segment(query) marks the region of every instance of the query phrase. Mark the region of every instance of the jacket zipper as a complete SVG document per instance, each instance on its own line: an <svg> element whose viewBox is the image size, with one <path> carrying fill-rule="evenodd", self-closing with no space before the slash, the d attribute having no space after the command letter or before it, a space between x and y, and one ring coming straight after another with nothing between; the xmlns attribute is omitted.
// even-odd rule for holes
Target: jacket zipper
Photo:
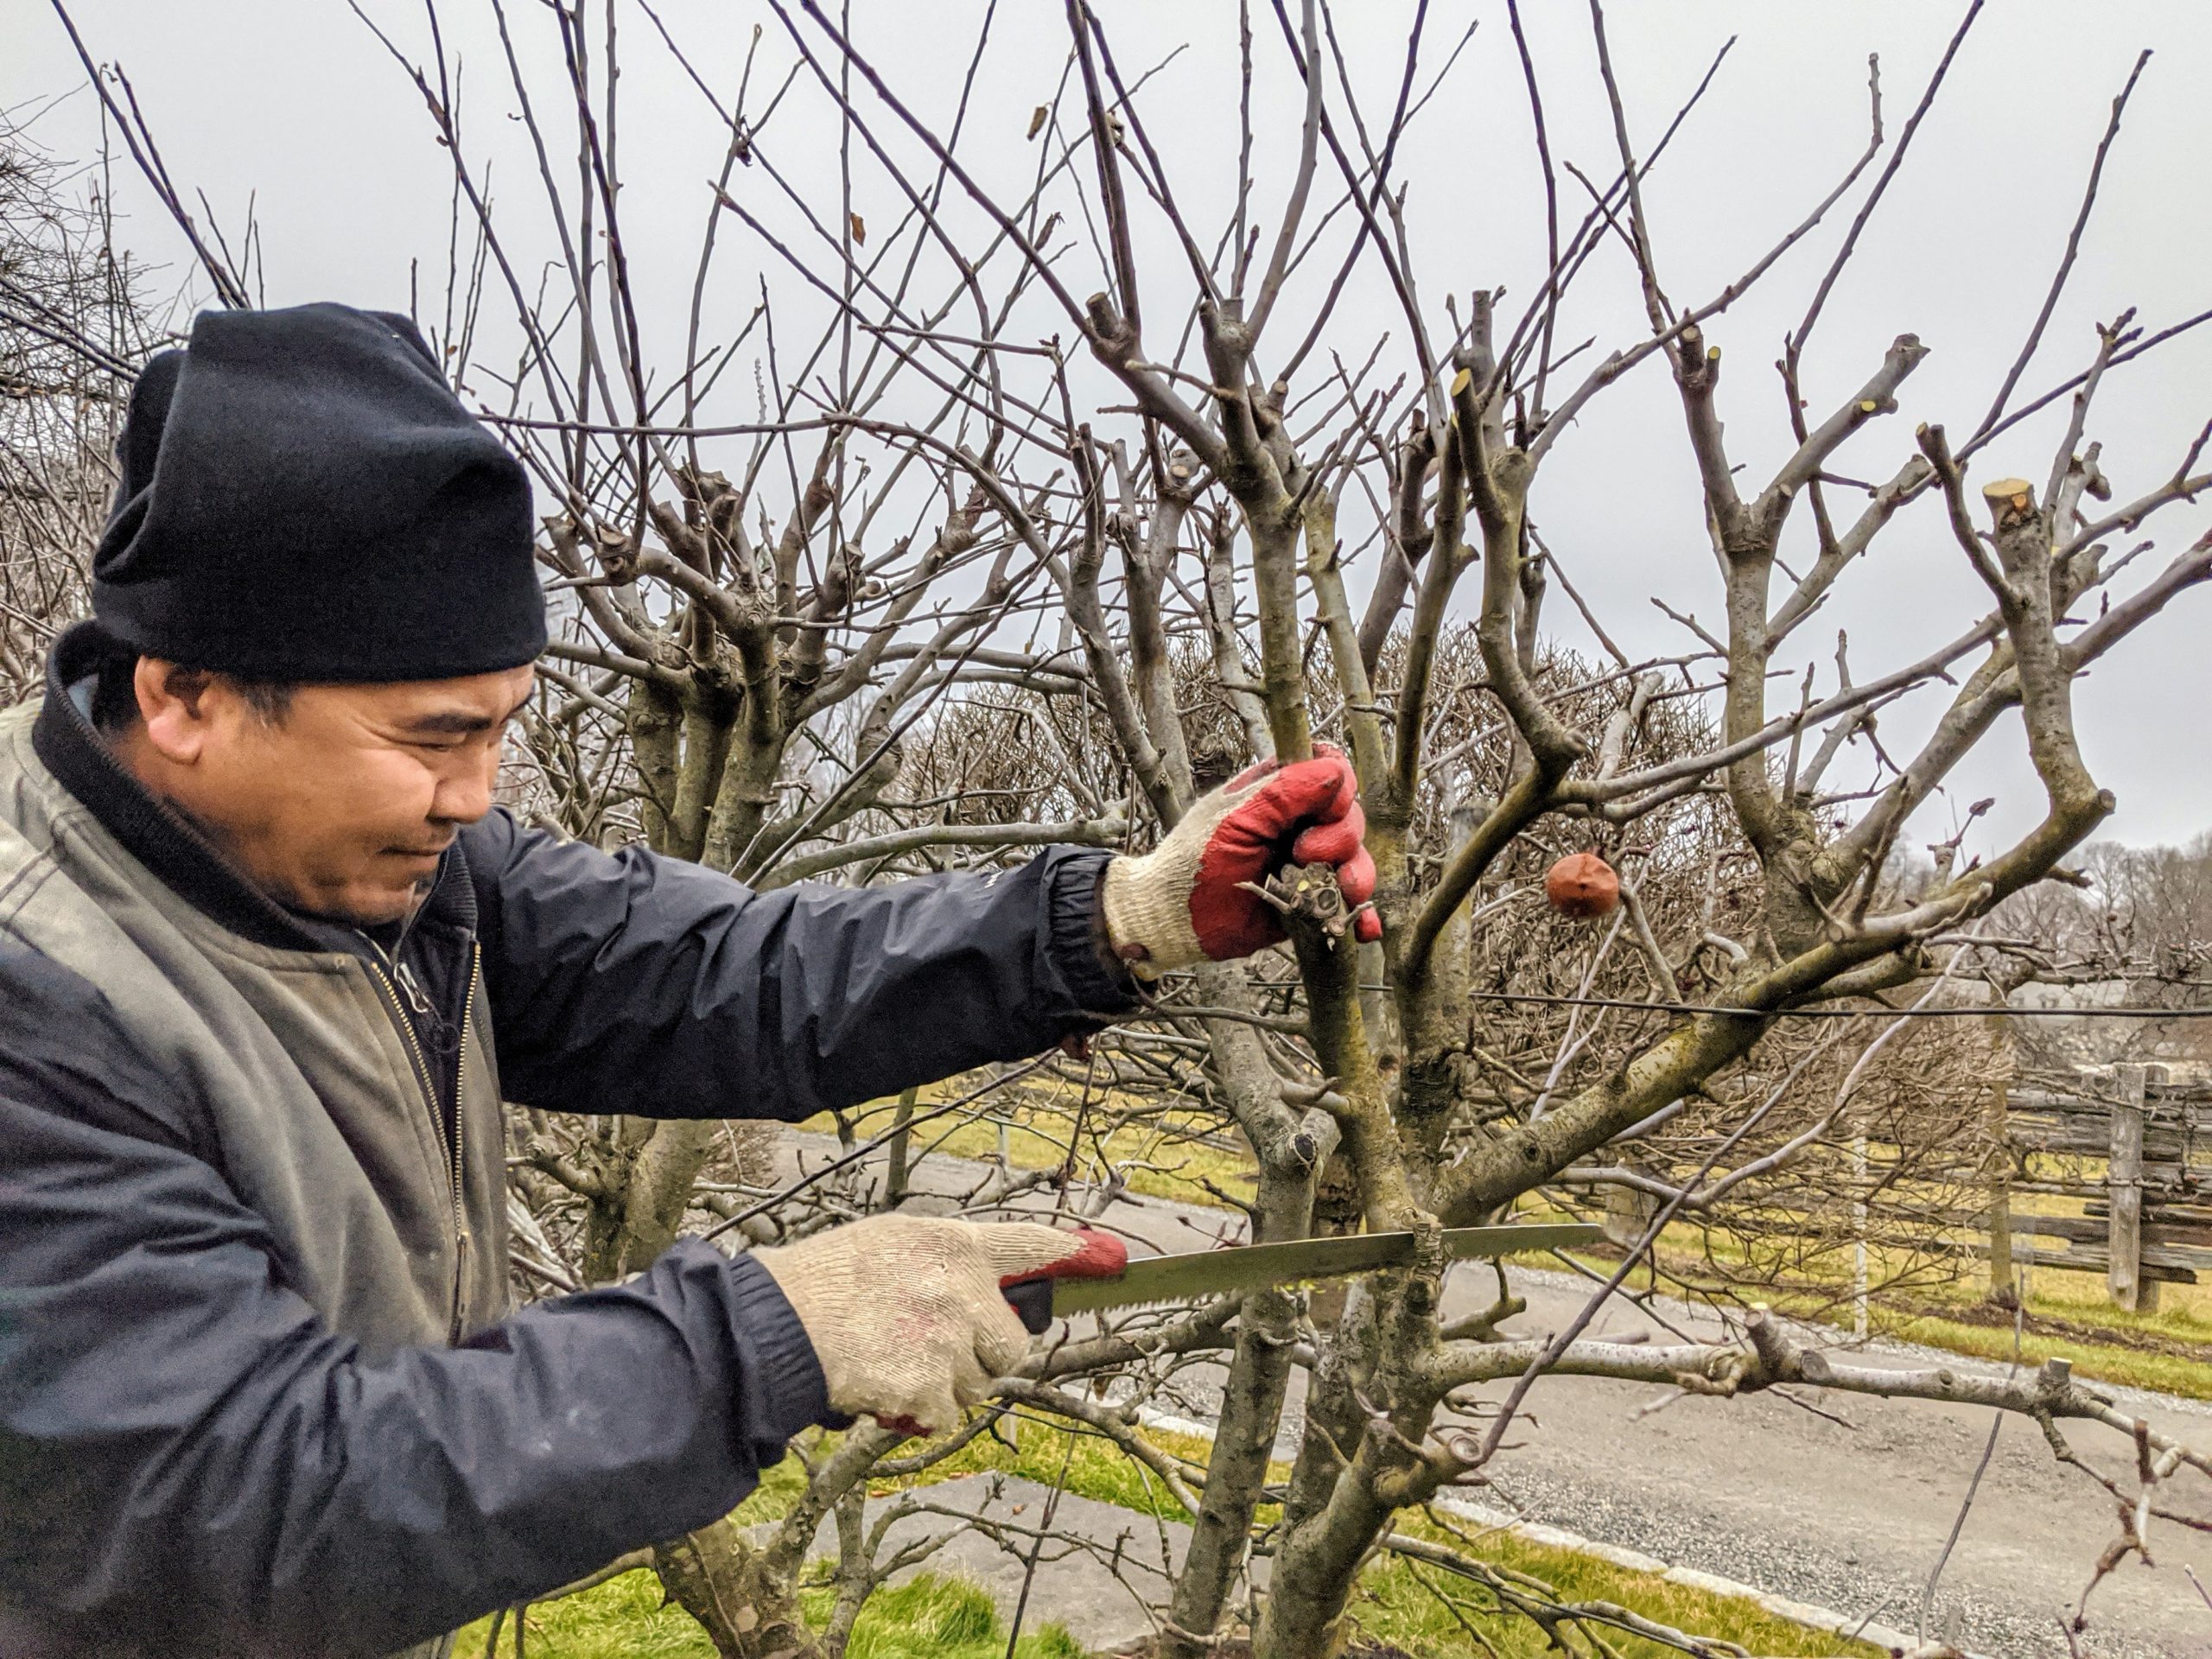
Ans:
<svg viewBox="0 0 2212 1659"><path fill-rule="evenodd" d="M471 977L459 1033L452 1127L449 1134L428 1063L406 1010L408 1007L427 1014L430 1006L411 969L371 939L379 956L393 963L391 972L374 963L367 964L388 997L445 1157L454 1253L454 1273L449 1318L449 1340L459 1342L462 1331L470 1240L465 1213L465 1120L462 1105L466 1077L466 1040L468 1010L473 1007L480 971L480 945L472 941Z"/></svg>
<svg viewBox="0 0 2212 1659"><path fill-rule="evenodd" d="M464 1147L468 1020L476 999L480 973L480 945L472 938L470 976L456 1034L456 1060L451 1144L451 1192L455 1244L455 1277L452 1336L454 1343L461 1339L465 1292L473 1240L467 1227L464 1202L465 1185Z"/></svg>

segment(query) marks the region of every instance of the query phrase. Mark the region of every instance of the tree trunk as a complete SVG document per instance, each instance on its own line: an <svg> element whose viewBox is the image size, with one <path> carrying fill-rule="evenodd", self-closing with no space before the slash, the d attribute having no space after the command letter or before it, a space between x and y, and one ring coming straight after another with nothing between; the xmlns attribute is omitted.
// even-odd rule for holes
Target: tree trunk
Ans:
<svg viewBox="0 0 2212 1659"><path fill-rule="evenodd" d="M1208 1465L1205 1488L1183 1567L1173 1589L1166 1633L1160 1639L1159 1659L1200 1659L1218 1624L1248 1555L1253 1516L1264 1486L1292 1365L1290 1350L1298 1331L1299 1299L1287 1291L1269 1290L1247 1296L1239 1316L1238 1332ZM1303 1167L1271 1172L1262 1165L1255 1243L1303 1236L1306 1229L1313 1194L1313 1173Z"/></svg>
<svg viewBox="0 0 2212 1659"><path fill-rule="evenodd" d="M719 1522L683 1538L655 1547L655 1568L667 1593L707 1630L721 1659L823 1659L822 1649L806 1625L797 1598L797 1573L779 1570L769 1552L754 1547L729 1522Z"/></svg>
<svg viewBox="0 0 2212 1659"><path fill-rule="evenodd" d="M714 1148L721 1127L716 1121L631 1120L628 1124L645 1124L643 1135L620 1150L607 1173L607 1196L593 1199L582 1265L586 1279L594 1283L610 1282L646 1268L675 1242L698 1173Z"/></svg>
<svg viewBox="0 0 2212 1659"><path fill-rule="evenodd" d="M633 679L629 685L626 725L641 795L640 810L650 848L658 852L669 852L671 843L671 826L679 793L682 709L676 694L656 682Z"/></svg>
<svg viewBox="0 0 2212 1659"><path fill-rule="evenodd" d="M1333 1484L1329 1503L1310 1522L1291 1532L1275 1554L1269 1591L1254 1638L1255 1659L1332 1659L1342 1649L1342 1618L1359 1567L1373 1542L1389 1523L1392 1510L1375 1497L1369 1448L1363 1447Z"/></svg>
<svg viewBox="0 0 2212 1659"><path fill-rule="evenodd" d="M892 1135L888 1143L886 1180L883 1205L886 1209L896 1209L906 1196L910 1176L911 1122L918 1093L918 1088L907 1088L899 1097Z"/></svg>
<svg viewBox="0 0 2212 1659"><path fill-rule="evenodd" d="M1249 1297L1243 1305L1200 1508L1185 1560L1173 1587L1161 1659L1192 1659L1205 1651L1246 1561L1255 1510L1262 1494L1290 1370L1289 1347L1300 1311L1296 1296L1268 1291ZM1336 1136L1325 1117L1311 1122L1284 1104L1268 1058L1252 1028L1236 1020L1207 1021L1213 1073L1260 1165L1253 1230L1255 1241L1303 1237L1312 1224L1317 1170L1327 1159ZM1243 969L1229 964L1205 964L1198 970L1199 994L1211 1003L1242 1008L1249 1000Z"/></svg>

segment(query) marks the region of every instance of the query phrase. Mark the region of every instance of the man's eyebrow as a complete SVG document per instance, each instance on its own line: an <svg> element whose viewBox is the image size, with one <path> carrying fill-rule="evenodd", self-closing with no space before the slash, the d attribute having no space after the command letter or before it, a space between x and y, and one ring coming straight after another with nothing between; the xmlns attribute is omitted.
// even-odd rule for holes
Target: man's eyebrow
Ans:
<svg viewBox="0 0 2212 1659"><path fill-rule="evenodd" d="M473 735L505 725L528 703L529 696L526 693L505 715L494 721L467 711L448 710L427 714L404 722L404 729L423 734Z"/></svg>

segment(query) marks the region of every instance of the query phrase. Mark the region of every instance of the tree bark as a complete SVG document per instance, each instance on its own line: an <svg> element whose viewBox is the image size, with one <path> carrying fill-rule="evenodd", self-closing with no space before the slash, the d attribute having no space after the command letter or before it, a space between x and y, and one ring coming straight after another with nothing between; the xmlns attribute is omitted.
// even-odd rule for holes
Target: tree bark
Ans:
<svg viewBox="0 0 2212 1659"><path fill-rule="evenodd" d="M798 1601L796 1573L780 1568L770 1551L751 1545L731 1523L721 1522L654 1548L654 1567L667 1593L703 1627L715 1644L719 1659L826 1659L804 1619Z"/></svg>

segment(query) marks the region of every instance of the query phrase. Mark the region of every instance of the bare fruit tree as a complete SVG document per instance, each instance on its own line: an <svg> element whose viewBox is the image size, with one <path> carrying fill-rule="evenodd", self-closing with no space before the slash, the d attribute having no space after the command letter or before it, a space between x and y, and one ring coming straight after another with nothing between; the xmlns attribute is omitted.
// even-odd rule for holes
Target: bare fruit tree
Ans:
<svg viewBox="0 0 2212 1659"><path fill-rule="evenodd" d="M1081 544L1054 574L1099 702L1149 815L1167 825L1189 806L1197 782L1172 664L1174 632L1209 641L1250 752L1294 759L1331 731L1357 763L1382 880L1382 945L1362 953L1324 915L1294 918L1302 1043L1270 1046L1241 1014L1281 982L1288 964L1205 969L1192 976L1212 1074L1259 1160L1258 1233L1302 1233L1332 1146L1363 1225L1421 1234L1492 1215L1747 1065L1791 1010L1940 990L1992 907L2048 875L2113 810L2074 736L2073 680L2212 568L2212 542L2198 542L2117 594L2105 539L2204 486L2191 446L2169 483L2117 509L2085 430L2100 378L2118 358L2152 343L2124 316L2101 331L2044 475L1968 489L1962 467L2018 423L2013 395L2043 321L1984 416L1960 442L1926 423L1850 512L1831 467L1847 444L1867 453L1928 347L1909 332L1867 354L1864 384L1817 408L1797 369L1826 298L1919 123L1888 143L1879 119L1859 162L1759 259L1703 299L1677 300L1655 257L1642 184L1660 146L1639 156L1595 5L1590 21L1615 130L1617 171L1573 229L1554 225L1550 276L1529 304L1509 313L1473 272L1443 279L1457 302L1425 302L1391 164L1419 116L1424 41L1417 21L1389 115L1363 106L1325 6L1274 16L1307 92L1293 182L1273 230L1259 227L1243 143L1230 226L1192 224L1177 204L1203 157L1160 141L1099 16L1070 3L1071 73L1038 111L1055 149L1085 156L1084 175L1039 172L1069 205L1001 196L956 132L916 113L917 91L817 4L773 8L824 94L946 246L974 245L976 213L1014 249L1092 359L1027 365L1033 396L988 405L1071 480L1076 500L1051 521L1027 508L997 454L965 466L1040 560L1055 556L1048 526L1074 518ZM1219 1624L1244 1553L1294 1355L1310 1341L1305 1436L1268 1540L1273 1574L1254 1637L1265 1656L1330 1651L1358 1567L1404 1510L1491 1465L1534 1377L1554 1368L1738 1392L1789 1380L1909 1393L1934 1384L1855 1376L1754 1316L1743 1345L1659 1357L1580 1340L1589 1316L1544 1343L1440 1321L1440 1254L1362 1284L1325 1329L1281 1293L1243 1302L1192 1552L1170 1600L1164 1650L1196 1651ZM1715 837L1747 855L1753 880L1731 932L1661 938L1630 890L1622 925L1661 993L1638 1039L1580 1069L1570 1037L1543 1080L1500 1111L1475 1049L1493 1010L1470 998L1470 911L1498 899L1523 838L1561 834L1616 847L1686 801L1726 817ZM1587 404L1646 361L1673 374L1719 580L1724 626L1674 660L1605 665L1605 695L1573 698L1539 675L1541 604L1566 579L1534 522L1540 474ZM1901 513L1941 514L1992 603L1932 656L1807 677L1794 707L1770 707L1776 654ZM1719 413L1724 314L1858 189L1856 216L1785 346L1782 379L1795 448L1757 491L1741 486ZM2042 820L2010 846L1903 900L1885 874L1914 810L2016 708L2045 798ZM1463 580L1472 586L1479 689L1509 759L1485 789L1446 763L1434 741L1440 654ZM1633 263L1644 311L1633 333L1578 373L1554 354L1569 291L1594 259L1623 252ZM1918 753L1878 757L1874 788L1824 794L1834 758L1891 703L1936 683L1948 704ZM1717 714L1712 741L1660 760L1646 750L1652 702L1677 684L1702 691ZM1732 1176L1764 1105L1746 1096L1700 1170L1668 1198L1651 1226ZM1380 267L1398 304L1396 362L1336 299L1363 261ZM2005 1403L2061 1415L2107 1410L2060 1377L2013 1386ZM1347 591L1357 509L1380 568L1363 614ZM887 334L918 321L846 279L849 312ZM1802 575L1784 573L1779 550L1802 501L1815 531ZM1701 1012L1680 1011L1683 967L1712 944ZM1454 1420L1466 1391L1510 1382L1480 1418ZM1141 270L1138 249L1166 241L1182 258ZM1100 583L1118 563L1122 613L1109 615ZM1383 680L1383 642L1402 626L1406 643ZM1055 245L1049 225L1084 226L1088 237Z"/></svg>
<svg viewBox="0 0 2212 1659"><path fill-rule="evenodd" d="M1861 343L1858 385L1808 383L1804 353L1980 1L1970 5L1908 119L1872 131L1744 267L1699 289L1660 258L1645 187L1713 77L1664 125L1623 99L1600 6L1589 13L1608 159L1592 175L1554 156L1540 74L1512 0L1485 48L1510 53L1524 88L1546 209L1534 293L1510 305L1482 270L1418 270L1404 159L1472 46L1421 8L1391 81L1362 87L1323 0L1246 9L1208 67L1242 88L1235 142L1167 139L1173 56L1067 0L1064 59L1043 64L1013 117L981 95L988 15L958 86L920 86L900 72L893 32L852 33L815 0L771 0L740 65L714 74L652 10L496 2L497 88L536 193L493 196L435 6L424 39L377 34L417 92L454 167L453 260L442 314L421 318L461 385L528 459L548 511L541 551L557 608L518 796L550 822L601 842L639 839L759 884L859 880L1022 855L1052 840L1139 848L1258 759L1296 760L1321 740L1352 757L1379 871L1380 945L1358 946L1332 888L1279 890L1293 938L1285 950L1169 976L1087 1056L954 1084L900 1107L897 1169L931 1132L995 1116L1065 1125L1055 1170L1018 1170L1009 1159L961 1201L977 1215L1044 1198L1096 1217L1123 1188L1128 1161L1099 1130L1233 1128L1256 1174L1249 1235L1295 1238L1317 1229L1409 1230L1415 1263L1336 1297L1283 1289L1084 1329L1041 1351L958 1437L920 1449L880 1430L810 1447L799 1505L764 1543L713 1527L652 1553L669 1588L732 1656L840 1650L867 1595L915 1553L885 1545L887 1522L926 1503L870 1487L953 1456L1006 1414L1042 1414L1109 1438L1166 1485L1195 1522L1149 1589L1162 1655L1196 1656L1247 1615L1262 1659L1333 1652L1356 1586L1380 1550L1458 1577L1490 1616L1535 1618L1563 1646L1623 1629L1699 1652L1694 1637L1497 1575L1401 1518L1448 1489L1491 1478L1531 1388L1548 1372L1667 1385L1710 1396L1787 1384L1991 1406L2127 1436L2130 1473L2110 1486L2148 1514L2183 1467L2212 1472L2059 1367L2007 1380L1878 1369L1808 1345L1802 1332L1750 1306L1726 1343L1629 1346L1586 1336L1605 1291L1677 1220L1780 1203L1802 1182L1867 1204L1877 1177L1848 1148L1891 1124L1937 1180L1955 1107L1913 1102L1904 1047L1916 1018L1989 970L1985 923L2063 865L2113 810L2075 734L2076 678L2212 572L2212 538L2111 551L2212 481L2178 432L2180 465L2115 505L2089 429L2107 373L2205 318L2153 327L2123 314L2085 343L2078 372L2023 393L2133 79L2018 359L1982 414L1905 431L1891 418L1929 346L1911 332ZM741 1241L828 1224L901 1195L852 1164L790 1181L726 1126L541 1117L517 1122L517 1271L534 1288L564 1288L634 1270L679 1231L707 1225ZM1681 615L1684 644L1640 659L1615 645L1621 600L1580 589L1543 531L1544 481L1579 439L1578 417L1631 375L1670 376L1714 579L1711 625ZM1644 1200L1612 1280L1567 1329L1509 1338L1506 1281L1487 1311L1446 1313L1440 1230L1624 1190ZM719 135L698 190L696 255L656 264L622 192L625 54L651 53ZM1988 596L1910 660L1886 660L1885 640L1838 640L1774 690L1832 595L1905 583L1866 556L1904 525L1964 561ZM2018 732L2041 791L2033 825L1990 856L1939 842L1932 870L1907 865L1916 814L1969 756ZM1720 365L1731 307L1787 270L1804 282L1778 404ZM1162 1452L1140 1411L1201 1367L1218 1408L1202 1469ZM1569 923L1543 908L1543 873L1562 855L1596 852L1620 877L1620 905ZM837 1611L810 1630L796 1595L806 1550L836 1522ZM1784 458L1747 480L1720 417L1776 423ZM1891 711L1933 705L1928 737L1893 753L1878 734ZM1298 105L1273 126L1255 65L1288 66ZM1600 650L1562 648L1544 607L1573 605ZM1303 1391L1287 1478L1269 1473L1291 1388ZM2030 416L2056 410L2055 448L2024 449ZM2133 1518L2097 1577L2145 1541ZM1269 1588L1253 1593L1250 1557L1271 1558Z"/></svg>

